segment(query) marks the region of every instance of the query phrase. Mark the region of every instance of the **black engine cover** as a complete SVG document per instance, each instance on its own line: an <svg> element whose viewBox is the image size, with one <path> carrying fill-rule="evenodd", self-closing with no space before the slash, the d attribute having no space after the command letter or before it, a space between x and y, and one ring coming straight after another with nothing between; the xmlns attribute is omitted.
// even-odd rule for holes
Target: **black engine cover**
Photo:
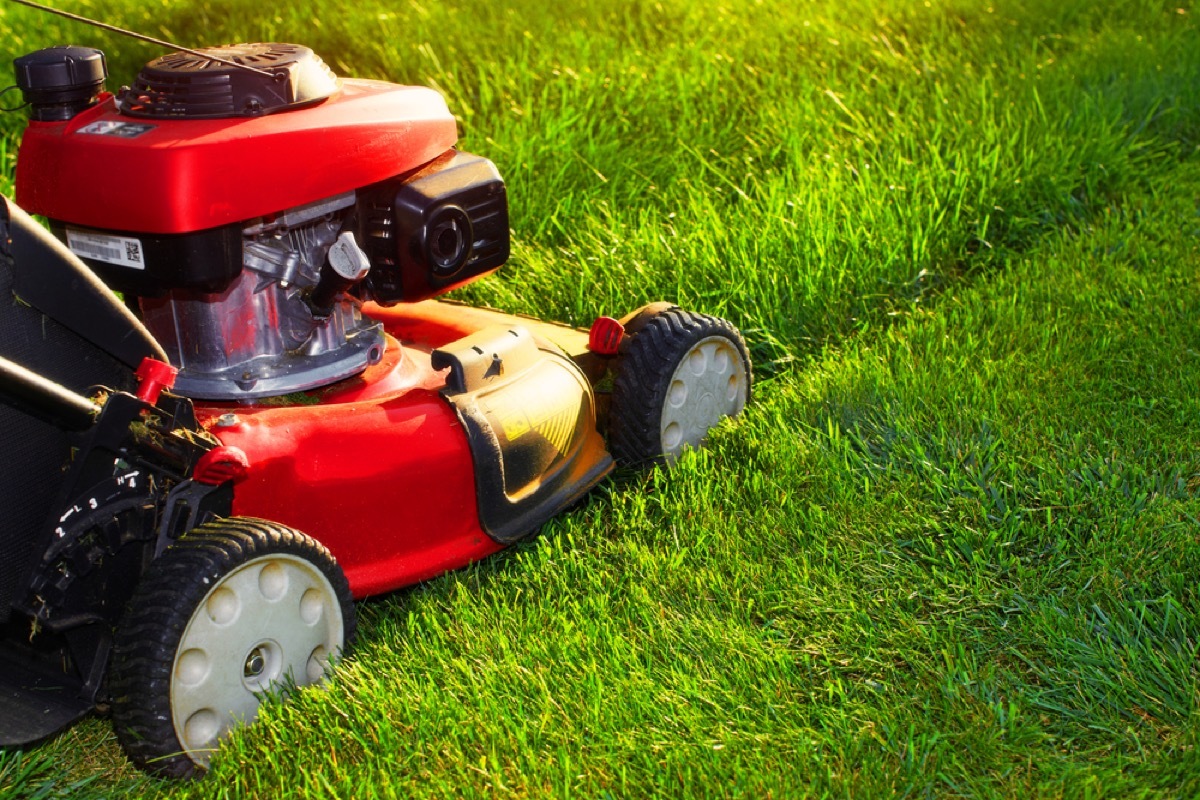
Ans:
<svg viewBox="0 0 1200 800"><path fill-rule="evenodd" d="M129 295L157 297L177 288L216 293L225 290L242 271L242 225L235 224L184 234L151 234L126 231L93 230L50 219L51 231L63 242L112 289Z"/></svg>
<svg viewBox="0 0 1200 800"><path fill-rule="evenodd" d="M422 300L437 295L490 273L505 263L511 250L505 185L494 165L485 158L453 150L413 174L384 182L359 193L360 242L373 265L366 282L370 297L383 305Z"/></svg>
<svg viewBox="0 0 1200 800"><path fill-rule="evenodd" d="M169 54L153 60L142 69L133 87L123 89L120 95L121 112L131 116L156 118L173 117L196 119L213 118L250 117L300 107L326 99L338 90L337 78L312 50L304 46L285 43L244 43Z"/></svg>

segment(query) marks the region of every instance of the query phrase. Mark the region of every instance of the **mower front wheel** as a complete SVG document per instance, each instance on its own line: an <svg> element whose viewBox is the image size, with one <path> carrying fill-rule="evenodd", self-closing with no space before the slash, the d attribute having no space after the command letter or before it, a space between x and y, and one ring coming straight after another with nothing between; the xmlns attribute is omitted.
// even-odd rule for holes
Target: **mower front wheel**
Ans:
<svg viewBox="0 0 1200 800"><path fill-rule="evenodd" d="M628 464L658 461L674 462L686 447L700 447L707 434L722 418L739 414L749 400L751 388L751 366L747 348L738 330L729 321L671 306L654 310L646 318L638 319L616 367L609 422L609 446L616 459Z"/></svg>
<svg viewBox="0 0 1200 800"><path fill-rule="evenodd" d="M233 518L203 524L168 548L147 570L116 633L110 677L114 724L121 744L133 762L147 771L170 777L187 777L204 770L221 737L234 725L253 722L265 693L315 683L323 678L330 660L349 645L355 632L354 606L346 579L327 549L310 537L278 523L250 518Z"/></svg>

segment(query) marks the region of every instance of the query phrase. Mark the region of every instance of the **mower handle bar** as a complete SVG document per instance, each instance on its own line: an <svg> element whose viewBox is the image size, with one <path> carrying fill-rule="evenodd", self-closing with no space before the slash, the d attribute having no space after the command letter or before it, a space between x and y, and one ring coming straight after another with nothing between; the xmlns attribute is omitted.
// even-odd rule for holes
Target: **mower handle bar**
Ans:
<svg viewBox="0 0 1200 800"><path fill-rule="evenodd" d="M101 409L95 402L0 355L0 400L17 409L61 429L72 431L83 431L92 427Z"/></svg>

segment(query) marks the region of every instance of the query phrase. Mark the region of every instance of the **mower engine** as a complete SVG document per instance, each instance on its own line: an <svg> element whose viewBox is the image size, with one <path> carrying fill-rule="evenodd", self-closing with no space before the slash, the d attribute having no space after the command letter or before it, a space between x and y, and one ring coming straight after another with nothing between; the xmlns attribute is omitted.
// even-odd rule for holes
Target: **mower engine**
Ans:
<svg viewBox="0 0 1200 800"><path fill-rule="evenodd" d="M262 42L174 53L147 63L133 85L113 94L103 91L108 71L100 50L56 46L16 59L17 79L30 105L31 122L23 137L15 187L19 204L49 218L52 231L132 305L180 371L175 390L185 396L216 400L247 400L307 390L348 378L380 360L389 342L380 325L359 313L364 299L387 305L430 298L487 274L504 264L510 251L505 185L490 161L453 149L457 126L440 95L429 89L365 80L338 79L308 47Z"/></svg>

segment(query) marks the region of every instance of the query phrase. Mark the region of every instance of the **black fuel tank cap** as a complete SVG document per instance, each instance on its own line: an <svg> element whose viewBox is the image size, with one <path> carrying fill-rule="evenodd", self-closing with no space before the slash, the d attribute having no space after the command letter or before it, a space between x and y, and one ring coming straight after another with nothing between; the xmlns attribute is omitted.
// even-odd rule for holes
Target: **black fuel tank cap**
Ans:
<svg viewBox="0 0 1200 800"><path fill-rule="evenodd" d="M97 49L77 46L56 46L39 50L17 58L14 63L16 81L30 107L30 118L41 121L65 121L94 104L99 93L103 91L108 72L103 52Z"/></svg>

